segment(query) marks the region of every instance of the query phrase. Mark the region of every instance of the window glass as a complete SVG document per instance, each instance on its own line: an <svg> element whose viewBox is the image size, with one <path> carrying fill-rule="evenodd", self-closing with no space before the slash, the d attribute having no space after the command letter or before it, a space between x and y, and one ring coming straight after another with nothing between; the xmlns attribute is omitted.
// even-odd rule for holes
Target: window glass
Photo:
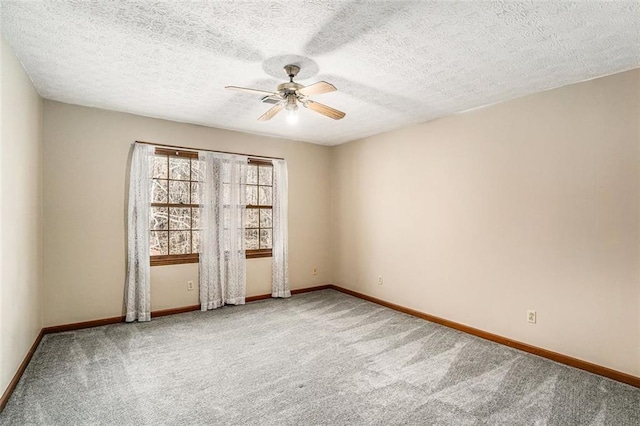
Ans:
<svg viewBox="0 0 640 426"><path fill-rule="evenodd" d="M172 151L157 149L152 168L152 187L150 217L150 245L151 265L158 265L180 263L197 262L200 247L199 230L200 225L198 205L199 201L198 196L199 186L203 176L203 168L195 153L183 151Z"/></svg>
<svg viewBox="0 0 640 426"><path fill-rule="evenodd" d="M250 160L247 175L246 194L245 243L245 249L247 253L247 257L257 257L270 256L272 247L272 215L273 193L273 168L272 163L258 160Z"/></svg>

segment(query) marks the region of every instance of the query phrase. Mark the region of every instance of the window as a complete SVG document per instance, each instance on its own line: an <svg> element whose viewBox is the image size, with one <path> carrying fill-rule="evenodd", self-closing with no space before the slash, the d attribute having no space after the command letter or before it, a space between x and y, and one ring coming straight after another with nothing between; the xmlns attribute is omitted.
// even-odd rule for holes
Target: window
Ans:
<svg viewBox="0 0 640 426"><path fill-rule="evenodd" d="M194 152L169 150L157 148L152 168L152 187L150 217L150 257L152 266L185 263L196 263L199 259L199 209L198 190L202 176L201 163L198 159L198 154Z"/></svg>
<svg viewBox="0 0 640 426"><path fill-rule="evenodd" d="M258 160L250 159L247 174L246 197L245 240L246 258L268 257L272 256L272 217L273 183L273 167L271 162Z"/></svg>
<svg viewBox="0 0 640 426"><path fill-rule="evenodd" d="M199 262L200 219L198 192L203 176L202 164L198 159L197 152L172 150L157 148L152 167L152 188L150 214L150 261L152 266ZM272 257L272 209L273 187L273 167L271 162L251 159L247 167L245 226L245 249L247 258Z"/></svg>

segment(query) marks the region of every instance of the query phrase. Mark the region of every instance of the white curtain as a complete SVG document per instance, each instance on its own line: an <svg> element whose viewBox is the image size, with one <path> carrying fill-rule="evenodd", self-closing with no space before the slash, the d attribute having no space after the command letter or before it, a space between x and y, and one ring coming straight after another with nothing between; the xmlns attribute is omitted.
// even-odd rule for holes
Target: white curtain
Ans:
<svg viewBox="0 0 640 426"><path fill-rule="evenodd" d="M150 264L149 241L149 215L151 195L151 179L150 170L153 164L154 146L139 144L134 144L129 179L128 224L127 276L125 286L126 322L151 320L150 309Z"/></svg>
<svg viewBox="0 0 640 426"><path fill-rule="evenodd" d="M279 297L283 298L292 296L289 288L288 265L288 177L286 160L273 160L273 223L272 256L273 263L272 284L272 297Z"/></svg>
<svg viewBox="0 0 640 426"><path fill-rule="evenodd" d="M204 164L204 181L201 187L201 246L199 266L200 278L200 292L201 310L215 309L226 304L244 304L246 292L246 264L244 243L245 199L245 189L248 159L244 156L219 154L211 152L201 152L198 157Z"/></svg>

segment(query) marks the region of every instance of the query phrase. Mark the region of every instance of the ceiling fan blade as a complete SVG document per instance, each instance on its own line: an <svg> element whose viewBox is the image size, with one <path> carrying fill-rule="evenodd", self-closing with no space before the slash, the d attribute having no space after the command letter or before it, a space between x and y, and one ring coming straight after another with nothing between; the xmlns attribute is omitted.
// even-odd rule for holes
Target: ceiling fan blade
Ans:
<svg viewBox="0 0 640 426"><path fill-rule="evenodd" d="M324 81L320 81L315 83L298 90L298 93L305 95L314 95L326 93L336 91L336 87L329 83Z"/></svg>
<svg viewBox="0 0 640 426"><path fill-rule="evenodd" d="M271 96L266 96L262 98L262 102L265 103L276 104L283 101L282 97L274 95L269 95Z"/></svg>
<svg viewBox="0 0 640 426"><path fill-rule="evenodd" d="M275 93L256 89L247 88L235 86L226 86L225 89L238 91L255 94L263 96L268 96L275 95L273 94Z"/></svg>
<svg viewBox="0 0 640 426"><path fill-rule="evenodd" d="M284 103L280 103L275 105L266 112L261 116L257 119L260 121L267 121L269 120L284 108Z"/></svg>
<svg viewBox="0 0 640 426"><path fill-rule="evenodd" d="M343 112L327 106L310 100L305 102L304 106L313 110L328 117L333 119L338 120L342 119L346 114Z"/></svg>

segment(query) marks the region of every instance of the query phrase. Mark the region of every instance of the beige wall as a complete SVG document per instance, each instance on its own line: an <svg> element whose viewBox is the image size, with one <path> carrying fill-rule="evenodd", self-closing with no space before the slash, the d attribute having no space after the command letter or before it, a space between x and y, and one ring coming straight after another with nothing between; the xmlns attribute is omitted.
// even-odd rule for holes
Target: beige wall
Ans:
<svg viewBox="0 0 640 426"><path fill-rule="evenodd" d="M640 96L640 70L635 70L538 94L339 146L332 151L332 197L333 277L336 284L418 310L635 375L640 375L639 192ZM526 310L537 310L538 324L526 323ZM380 274L384 280L381 286L376 283Z"/></svg>
<svg viewBox="0 0 640 426"><path fill-rule="evenodd" d="M0 224L1 243L0 282L0 394L4 392L42 327L42 164L42 128L43 102L3 36L1 40L0 60L1 64L0 90L1 94L0 125L1 129L0 168Z"/></svg>
<svg viewBox="0 0 640 426"><path fill-rule="evenodd" d="M128 160L132 141L137 140L285 157L290 167L290 257L292 289L331 282L451 320L640 376L640 196L639 148L640 140L640 71L636 70L539 94L331 148L46 101L44 108L44 163L45 326L121 315L125 264L124 206ZM152 306L154 310L198 304L198 290L186 291L186 280L197 282L197 265L152 267ZM248 260L248 296L270 292L270 259ZM526 309L538 311L537 325L525 323ZM318 276L310 274L314 265L320 267ZM376 285L380 274L385 284Z"/></svg>
<svg viewBox="0 0 640 426"><path fill-rule="evenodd" d="M289 171L289 225L290 281L292 289L329 283L331 279L329 248L330 208L330 148L322 146L161 120L49 101L44 102L44 194L45 300L44 321L46 326L97 319L122 315L125 271L125 207L127 167L131 146L135 140L287 158ZM198 289L187 291L187 280L198 281L197 264L151 267L152 310L198 304ZM248 259L247 264L247 295L271 293L271 259ZM312 275L313 266L318 266L318 275Z"/></svg>

